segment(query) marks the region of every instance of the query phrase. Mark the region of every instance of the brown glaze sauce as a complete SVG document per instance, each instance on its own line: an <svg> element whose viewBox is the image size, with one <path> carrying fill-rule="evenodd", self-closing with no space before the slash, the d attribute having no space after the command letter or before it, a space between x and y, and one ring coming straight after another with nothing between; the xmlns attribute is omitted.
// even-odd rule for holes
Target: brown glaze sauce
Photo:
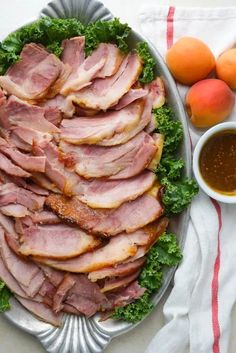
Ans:
<svg viewBox="0 0 236 353"><path fill-rule="evenodd" d="M211 137L206 142L201 151L199 161L200 172L203 178L208 185L210 187L214 190L223 194L236 195L236 130L227 130L217 133Z"/></svg>

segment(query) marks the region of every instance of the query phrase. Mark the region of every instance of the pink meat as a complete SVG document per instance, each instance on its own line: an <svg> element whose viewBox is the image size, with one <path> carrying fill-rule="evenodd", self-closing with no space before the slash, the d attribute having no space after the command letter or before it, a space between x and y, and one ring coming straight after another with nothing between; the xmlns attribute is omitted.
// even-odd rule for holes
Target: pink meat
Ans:
<svg viewBox="0 0 236 353"><path fill-rule="evenodd" d="M87 88L85 88L73 94L71 98L73 101L75 103L82 107L89 108L97 110L106 110L110 107L118 102L122 96L128 92L131 87L137 80L142 68L141 60L137 54L129 54L123 61L115 75L104 79L98 79L94 80L93 84Z"/></svg>
<svg viewBox="0 0 236 353"><path fill-rule="evenodd" d="M47 93L50 88L60 76L64 66L62 62L54 55L46 51L42 46L32 43L24 46L20 56L20 60L9 68L5 76L0 76L0 84L9 94L13 94L20 98L31 100L43 98Z"/></svg>
<svg viewBox="0 0 236 353"><path fill-rule="evenodd" d="M119 101L112 109L117 110L118 110L122 109L136 100L144 97L148 94L148 90L143 88L133 89L131 88Z"/></svg>
<svg viewBox="0 0 236 353"><path fill-rule="evenodd" d="M102 288L101 287L101 292L104 293L117 290L121 288L122 288L126 287L138 277L140 273L140 269L127 276L116 278L106 279Z"/></svg>
<svg viewBox="0 0 236 353"><path fill-rule="evenodd" d="M137 281L135 281L132 283L127 287L117 292L108 294L107 297L112 306L113 307L120 306L124 306L132 302L140 297L144 294L146 289L141 287L140 286Z"/></svg>
<svg viewBox="0 0 236 353"><path fill-rule="evenodd" d="M8 174L19 177L30 177L31 174L27 172L18 166L17 166L10 161L4 154L0 153L0 170L7 171Z"/></svg>
<svg viewBox="0 0 236 353"><path fill-rule="evenodd" d="M66 141L70 143L77 144L97 144L104 140L104 139L109 140L114 136L118 135L124 131L130 131L138 125L143 111L143 103L139 101L132 104L117 112L111 111L106 113L100 114L92 118L81 117L72 119L66 119L62 121L61 128L61 138Z"/></svg>
<svg viewBox="0 0 236 353"><path fill-rule="evenodd" d="M105 63L102 69L100 70L96 76L98 78L103 78L111 76L115 74L118 70L124 58L120 51L116 45L109 43L104 44L107 46L108 52L107 58Z"/></svg>
<svg viewBox="0 0 236 353"><path fill-rule="evenodd" d="M78 68L84 61L85 59L85 53L84 49L85 45L85 37L83 36L79 36L81 37L76 37L64 40L63 40L62 44L63 50L61 57L62 63L67 64L74 69Z"/></svg>
<svg viewBox="0 0 236 353"><path fill-rule="evenodd" d="M128 233L136 230L159 218L163 214L163 209L156 197L146 194L143 195L134 200L122 204L119 208L107 210L103 209L92 209L83 203L76 197L70 198L70 199L60 195L51 194L46 200L46 204L63 220L77 224L82 228L93 234L96 234L104 236L113 236L124 231Z"/></svg>
<svg viewBox="0 0 236 353"><path fill-rule="evenodd" d="M100 241L99 240L77 228L73 228L62 224L57 225L31 226L23 231L24 233L21 238L21 245L19 250L23 255L27 256L32 255L37 256L41 256L59 259L64 259L74 257L86 252L90 251L100 245Z"/></svg>
<svg viewBox="0 0 236 353"><path fill-rule="evenodd" d="M83 145L75 146L62 141L60 145L60 149L71 156L75 164L74 169L80 175L86 178L95 178L107 176L111 177L108 179L125 179L136 175L145 169L152 159L157 149L153 140L152 137L144 132L142 132L125 144L113 147L102 147L94 145Z"/></svg>

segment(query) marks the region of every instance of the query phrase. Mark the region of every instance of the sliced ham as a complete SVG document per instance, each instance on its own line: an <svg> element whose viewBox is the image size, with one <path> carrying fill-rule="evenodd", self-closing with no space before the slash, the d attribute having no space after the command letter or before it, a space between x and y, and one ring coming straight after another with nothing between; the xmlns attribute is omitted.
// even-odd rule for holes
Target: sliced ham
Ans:
<svg viewBox="0 0 236 353"><path fill-rule="evenodd" d="M71 275L67 274L62 281L56 291L53 297L53 305L52 307L54 312L58 313L59 312L63 309L63 304L62 304L68 293L71 288L75 285L76 281Z"/></svg>
<svg viewBox="0 0 236 353"><path fill-rule="evenodd" d="M0 188L0 206L4 206L13 203L19 204L28 208L29 210L34 211L42 209L42 208L44 204L45 198L42 196L37 195L28 190L19 187L12 183L6 183L8 184L1 185Z"/></svg>
<svg viewBox="0 0 236 353"><path fill-rule="evenodd" d="M95 208L116 208L125 202L134 200L152 187L156 179L155 174L149 171L145 171L137 176L128 179L122 180L111 180L105 181L96 179L90 182L84 183L79 183L78 185L74 185L72 189L74 195L77 195L79 199L90 207Z"/></svg>
<svg viewBox="0 0 236 353"><path fill-rule="evenodd" d="M70 143L77 144L97 144L105 139L108 140L124 131L130 131L137 126L140 120L143 110L144 105L142 101L138 101L117 112L113 111L113 112L110 111L106 113L100 114L93 118L79 117L81 118L67 119L63 120L61 126L61 138L66 141Z"/></svg>
<svg viewBox="0 0 236 353"><path fill-rule="evenodd" d="M145 97L148 93L149 91L146 89L141 88L133 89L131 88L119 101L112 109L117 110L123 109L125 107L138 99Z"/></svg>
<svg viewBox="0 0 236 353"><path fill-rule="evenodd" d="M44 275L49 282L55 287L58 287L64 278L65 274L64 272L56 270L52 268L47 266L40 263L36 264L40 267L44 274Z"/></svg>
<svg viewBox="0 0 236 353"><path fill-rule="evenodd" d="M72 94L71 97L72 101L82 107L89 108L97 110L106 110L110 107L118 102L123 95L127 93L132 86L137 80L142 69L142 64L140 59L137 54L133 53L126 56L115 75L104 79L98 79L94 80L93 84L87 88L85 88L76 93Z"/></svg>
<svg viewBox="0 0 236 353"><path fill-rule="evenodd" d="M20 55L20 60L9 68L5 76L0 76L0 86L9 93L7 94L13 94L20 98L28 100L33 100L42 98L47 95L47 93L50 88L56 81L60 77L61 73L64 69L64 64L54 55L48 52L40 45L32 43L25 45Z"/></svg>
<svg viewBox="0 0 236 353"><path fill-rule="evenodd" d="M140 297L145 293L146 289L141 287L138 283L139 282L135 281L132 283L127 287L117 292L108 294L107 297L112 306L113 307L120 306L124 306L132 302Z"/></svg>
<svg viewBox="0 0 236 353"><path fill-rule="evenodd" d="M153 158L149 164L148 167L149 170L155 171L160 162L162 155L164 144L164 135L156 133L152 136L155 142L156 148L156 152Z"/></svg>
<svg viewBox="0 0 236 353"><path fill-rule="evenodd" d="M44 280L44 276L42 275L42 271L32 262L19 257L10 249L4 237L4 233L1 229L0 242L0 246L1 256L3 260L5 265L8 269L11 274L17 281L21 287L28 295L33 297L38 291L42 285Z"/></svg>
<svg viewBox="0 0 236 353"><path fill-rule="evenodd" d="M109 43L104 44L106 45L108 52L108 53L105 64L104 65L102 68L96 75L97 78L103 78L111 76L115 74L118 70L124 58L124 57L119 49L116 45Z"/></svg>
<svg viewBox="0 0 236 353"><path fill-rule="evenodd" d="M27 171L45 172L45 168L46 158L44 157L38 157L27 155L18 151L15 147L8 144L4 139L0 138L0 151L6 155L7 157L11 158L13 162L15 162L18 166Z"/></svg>
<svg viewBox="0 0 236 353"><path fill-rule="evenodd" d="M61 57L62 63L67 64L74 69L78 68L84 61L85 59L85 53L84 49L85 45L85 38L84 36L81 36L72 38L64 40L63 40L62 44L63 50Z"/></svg>
<svg viewBox="0 0 236 353"><path fill-rule="evenodd" d="M129 234L122 233L119 235L111 239L107 244L100 248L91 252L82 255L74 258L63 261L55 260L47 258L37 258L37 261L44 263L54 268L72 272L88 273L97 270L118 264L119 264L128 259L134 257L137 252L139 246L149 248L153 243L159 235L156 224L152 224L151 226L148 226Z"/></svg>
<svg viewBox="0 0 236 353"><path fill-rule="evenodd" d="M7 107L6 106L8 119L9 127L14 126L18 126L27 128L39 131L45 133L52 133L59 132L59 129L55 125L50 122L44 117L45 111L43 108L33 105L27 103L14 96L10 96L8 100Z"/></svg>
<svg viewBox="0 0 236 353"><path fill-rule="evenodd" d="M32 173L32 177L31 177L34 182L41 188L43 188L47 191L51 191L55 193L60 193L60 191L54 183L42 173Z"/></svg>
<svg viewBox="0 0 236 353"><path fill-rule="evenodd" d="M28 310L32 313L38 318L43 321L51 324L54 326L60 326L61 324L61 314L57 314L52 311L47 305L33 301L34 300L25 299L17 295L16 294L16 299Z"/></svg>
<svg viewBox="0 0 236 353"><path fill-rule="evenodd" d="M161 107L165 102L165 91L164 84L161 78L159 77L156 78L156 79L151 82L151 83L146 85L145 88L148 89L148 90L153 102L153 109Z"/></svg>
<svg viewBox="0 0 236 353"><path fill-rule="evenodd" d="M59 259L64 259L74 257L86 252L90 251L99 246L102 243L97 239L92 236L87 234L83 231L77 228L70 227L66 225L61 224L57 225L33 226L25 229L24 233L21 238L21 246L19 250L23 255L27 256L32 255L37 256L41 256Z"/></svg>
<svg viewBox="0 0 236 353"><path fill-rule="evenodd" d="M31 176L31 174L27 172L18 166L17 166L10 161L4 154L0 153L0 170L2 170L5 172L6 172L11 175L21 177L27 177L27 178Z"/></svg>
<svg viewBox="0 0 236 353"><path fill-rule="evenodd" d="M4 215L9 216L20 218L29 215L29 212L27 208L26 207L19 204L8 204L10 205L2 206L0 208L0 213L1 211Z"/></svg>
<svg viewBox="0 0 236 353"><path fill-rule="evenodd" d="M107 176L110 176L110 179L123 179L132 177L143 171L153 158L157 148L152 137L144 132L142 132L126 143L122 145L111 147L104 147L93 145L83 145L75 146L62 141L59 148L65 153L68 153L72 158L75 164L74 169L80 175L86 178L95 178Z"/></svg>
<svg viewBox="0 0 236 353"><path fill-rule="evenodd" d="M75 308L78 312L90 317L100 310L109 309L110 305L105 295L101 292L99 287L96 283L92 283L92 282L88 280L87 276L82 274L79 274L70 276L75 280L75 283L68 293L68 295L66 299L65 304Z"/></svg>
<svg viewBox="0 0 236 353"><path fill-rule="evenodd" d="M53 213L49 211L44 210L39 212L31 214L30 217L32 221L32 223L37 224L57 224L61 223L61 221L59 217Z"/></svg>
<svg viewBox="0 0 236 353"><path fill-rule="evenodd" d="M54 109L62 113L67 117L72 117L74 114L76 109L70 97L66 97L59 94L58 95L41 103L40 102L40 106L45 108L45 118L47 119L48 112L50 109Z"/></svg>
<svg viewBox="0 0 236 353"><path fill-rule="evenodd" d="M104 268L100 270L94 271L89 273L88 278L93 282L109 277L121 277L130 275L132 273L137 271L144 263L146 259L144 257L135 261L127 263L128 264L120 264L116 266L112 267Z"/></svg>
<svg viewBox="0 0 236 353"><path fill-rule="evenodd" d="M76 223L82 228L90 232L90 233L105 236L112 236L120 233L126 231L127 233L132 232L150 223L161 216L163 209L156 197L148 194L145 194L132 201L122 204L119 208L107 210L101 209L92 209L80 201L77 197L69 198L59 195L52 194L47 197L46 202L47 206L53 210L59 217L68 222Z"/></svg>
<svg viewBox="0 0 236 353"><path fill-rule="evenodd" d="M58 127L62 119L62 115L60 109L56 107L47 107L49 108L45 108L45 114L44 112L45 118L45 119L52 123L54 125Z"/></svg>
<svg viewBox="0 0 236 353"><path fill-rule="evenodd" d="M102 69L107 59L108 55L108 48L106 43L100 43L98 48L93 51L91 55L86 58L81 64L80 59L77 67L74 63L72 72L64 84L60 92L61 94L66 96L72 92L78 91L87 86L91 85L91 81L96 77L98 72Z"/></svg>
<svg viewBox="0 0 236 353"><path fill-rule="evenodd" d="M113 146L121 144L123 144L128 141L135 136L145 128L149 123L151 119L152 105L152 100L149 95L148 97L144 99L145 104L139 123L132 128L133 129L121 131L114 135L110 138L106 138L99 142L98 144L102 146Z"/></svg>
<svg viewBox="0 0 236 353"><path fill-rule="evenodd" d="M116 290L122 288L126 287L138 277L140 273L140 270L138 270L133 273L129 275L124 277L107 279L104 282L104 284L102 288L101 287L101 292L104 293Z"/></svg>
<svg viewBox="0 0 236 353"><path fill-rule="evenodd" d="M13 293L22 297L26 297L26 293L23 290L19 285L15 278L13 277L7 268L4 264L3 260L2 259L0 255L0 278L5 282L7 286Z"/></svg>

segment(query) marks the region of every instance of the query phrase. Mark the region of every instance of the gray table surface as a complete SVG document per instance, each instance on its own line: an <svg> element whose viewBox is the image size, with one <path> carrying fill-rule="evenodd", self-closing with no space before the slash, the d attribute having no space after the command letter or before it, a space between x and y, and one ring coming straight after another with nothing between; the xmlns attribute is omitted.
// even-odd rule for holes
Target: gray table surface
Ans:
<svg viewBox="0 0 236 353"><path fill-rule="evenodd" d="M115 353L126 352L143 353L149 342L155 334L162 326L164 322L162 311L164 303L170 291L170 289L166 294L161 302L158 306L146 320L134 330L113 340L104 353ZM15 28L37 14L43 6L47 4L48 0L0 0L0 37L3 38L10 30ZM0 316L0 353L45 353L45 351L35 338L13 326L2 316ZM135 29L139 30L138 14L139 8L144 1L147 3L147 0L103 0L103 3L118 17L127 22ZM236 6L236 0L174 0L170 1L166 0L158 0L158 5L170 5L215 7L218 6ZM232 334L236 331L236 306L232 313L233 323L231 337L230 348L228 353L235 353L236 341L236 335Z"/></svg>

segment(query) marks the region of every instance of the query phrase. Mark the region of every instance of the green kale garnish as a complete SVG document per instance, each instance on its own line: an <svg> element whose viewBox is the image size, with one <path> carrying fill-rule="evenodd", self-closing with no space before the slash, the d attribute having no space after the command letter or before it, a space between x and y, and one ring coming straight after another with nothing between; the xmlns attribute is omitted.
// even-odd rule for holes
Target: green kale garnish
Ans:
<svg viewBox="0 0 236 353"><path fill-rule="evenodd" d="M128 50L128 45L126 41L129 35L131 30L127 23L124 24L120 22L118 18L113 19L115 20L109 21L99 21L92 23L87 26L85 30L86 44L85 50L87 55L91 53L98 45L99 43L103 42L107 42L117 44L122 53L126 53Z"/></svg>
<svg viewBox="0 0 236 353"><path fill-rule="evenodd" d="M0 313L4 312L10 309L11 308L10 305L9 300L12 295L10 290L6 287L5 283L0 279Z"/></svg>
<svg viewBox="0 0 236 353"><path fill-rule="evenodd" d="M183 130L182 125L180 121L174 119L174 114L171 108L170 108L165 105L161 107L153 110L154 115L156 120L157 127L157 131L164 135L164 154L171 154L175 151L176 151L179 146L179 145L183 138Z"/></svg>
<svg viewBox="0 0 236 353"><path fill-rule="evenodd" d="M142 83L146 84L149 83L154 80L155 76L154 71L155 65L155 61L153 57L151 55L148 46L149 45L145 42L139 42L137 46L137 51L139 55L143 62L143 69L139 77L139 81Z"/></svg>
<svg viewBox="0 0 236 353"><path fill-rule="evenodd" d="M176 159L169 156L164 155L161 160L155 171L159 179L160 180L165 177L169 180L176 180L180 178L181 176L182 171L184 167L184 161L180 158L181 159Z"/></svg>

